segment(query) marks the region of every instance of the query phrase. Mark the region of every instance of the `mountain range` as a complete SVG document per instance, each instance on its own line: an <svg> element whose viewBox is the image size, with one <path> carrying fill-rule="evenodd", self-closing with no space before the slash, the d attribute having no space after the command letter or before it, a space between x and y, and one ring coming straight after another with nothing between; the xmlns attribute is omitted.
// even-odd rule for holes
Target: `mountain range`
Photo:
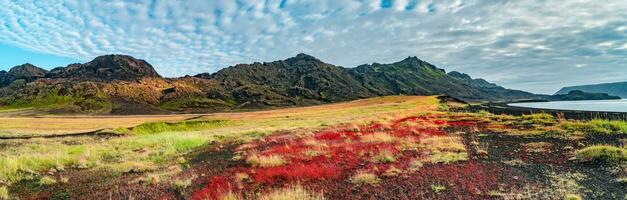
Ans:
<svg viewBox="0 0 627 200"><path fill-rule="evenodd" d="M213 73L205 73L175 78L164 78L146 61L123 55L105 55L83 64L71 64L66 67L59 67L48 71L29 64L17 66L7 71L0 71L0 105L4 108L34 108L51 113L140 114L173 113L191 113L257 109L313 105L387 95L446 95L466 101L503 101L541 99L547 99L551 96L533 94L523 91L507 89L482 79L473 79L469 75L454 71L449 73L415 57L409 57L401 61L389 64L374 63L351 68L346 68L326 63L310 55L299 54L294 57L278 61L237 65L228 67Z"/></svg>
<svg viewBox="0 0 627 200"><path fill-rule="evenodd" d="M627 82L616 82L614 83L608 83L588 85L565 87L559 90L556 94L565 94L569 92L570 91L577 90L589 93L606 93L612 95L618 96L622 98L627 98Z"/></svg>

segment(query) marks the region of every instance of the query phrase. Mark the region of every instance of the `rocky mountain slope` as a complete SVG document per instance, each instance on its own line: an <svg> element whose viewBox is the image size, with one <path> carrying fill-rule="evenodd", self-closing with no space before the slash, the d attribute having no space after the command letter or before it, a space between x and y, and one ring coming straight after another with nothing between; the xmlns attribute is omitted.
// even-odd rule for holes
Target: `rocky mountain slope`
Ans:
<svg viewBox="0 0 627 200"><path fill-rule="evenodd" d="M4 108L17 108L34 107L48 112L71 113L128 114L139 114L181 112L209 112L311 105L388 95L447 95L469 101L504 101L526 99L540 99L545 97L521 91L507 89L481 79L473 79L468 75L457 72L449 73L415 57L411 57L395 63L362 65L354 68L345 68L325 63L314 57L304 54L284 60L265 63L241 64L225 68L215 73L206 73L178 78L163 78L145 61L122 55L113 55L101 56L85 64L74 64L53 69L49 72L28 64L15 67L8 72L0 71L0 105Z"/></svg>
<svg viewBox="0 0 627 200"><path fill-rule="evenodd" d="M565 87L559 90L556 94L566 94L571 91L575 90L579 90L584 92L593 93L606 93L610 95L620 96L622 98L627 98L627 82L618 82L614 83L609 83L589 85L574 86L570 87Z"/></svg>

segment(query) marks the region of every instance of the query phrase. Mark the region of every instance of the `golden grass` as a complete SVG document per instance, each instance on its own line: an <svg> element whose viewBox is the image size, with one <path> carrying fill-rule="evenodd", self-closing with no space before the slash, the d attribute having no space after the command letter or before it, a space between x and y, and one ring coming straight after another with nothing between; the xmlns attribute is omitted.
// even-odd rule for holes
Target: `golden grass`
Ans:
<svg viewBox="0 0 627 200"><path fill-rule="evenodd" d="M284 188L273 191L267 194L262 195L259 199L262 200L297 200L295 199L302 200L323 200L324 198L322 193L313 193L307 190L306 190L300 186L292 186L290 187Z"/></svg>
<svg viewBox="0 0 627 200"><path fill-rule="evenodd" d="M389 143L393 142L397 140L397 138L389 134L380 132L377 132L377 133L361 136L361 138L362 142L371 143Z"/></svg>
<svg viewBox="0 0 627 200"><path fill-rule="evenodd" d="M433 137L427 138L420 140L421 144L422 147L430 151L451 152L465 152L466 148L459 137L453 136L441 136L437 137Z"/></svg>
<svg viewBox="0 0 627 200"><path fill-rule="evenodd" d="M433 163L440 163L447 164L468 160L468 156L466 152L460 153L447 152L443 152L441 153L437 153L433 154L426 158L426 161Z"/></svg>
<svg viewBox="0 0 627 200"><path fill-rule="evenodd" d="M366 184L370 185L374 185L378 184L381 180L376 175L372 173L362 172L358 172L350 178L350 181L355 184L362 185L366 185Z"/></svg>
<svg viewBox="0 0 627 200"><path fill-rule="evenodd" d="M272 155L264 156L253 154L246 159L246 162L256 167L272 167L281 166L287 164L287 162L282 156L278 155Z"/></svg>
<svg viewBox="0 0 627 200"><path fill-rule="evenodd" d="M465 145L464 145L459 137L455 136L443 136L439 137L434 137L428 138L421 140L421 146L428 152L427 156L424 161L432 163L441 163L448 164L456 162L468 160L468 156Z"/></svg>
<svg viewBox="0 0 627 200"><path fill-rule="evenodd" d="M57 181L53 178L49 176L44 176L39 180L39 184L43 186L47 186L52 185L57 183Z"/></svg>
<svg viewBox="0 0 627 200"><path fill-rule="evenodd" d="M126 116L49 116L27 117L13 117L0 115L0 135L7 135L62 134L93 131L103 129L115 129L121 127L132 127L146 122L167 121L172 122L202 116L199 120L230 120L235 122L230 129L216 129L215 132L230 131L234 128L241 132L260 131L270 131L300 128L311 128L342 123L373 121L385 116L404 116L420 112L428 112L437 110L438 99L433 96L387 96L353 101L349 102L303 107L251 112L216 113L204 115L148 115Z"/></svg>
<svg viewBox="0 0 627 200"><path fill-rule="evenodd" d="M26 117L0 117L0 135L14 136L23 135L48 135L87 132L103 129L115 129L121 127L133 127L146 122L169 121L178 121L194 117L196 115L151 115L149 116L102 116L98 117L86 116L67 117L61 116Z"/></svg>
<svg viewBox="0 0 627 200"><path fill-rule="evenodd" d="M1 187L0 188L0 199L9 199L10 195L9 196L9 192L7 188L8 187L3 186Z"/></svg>

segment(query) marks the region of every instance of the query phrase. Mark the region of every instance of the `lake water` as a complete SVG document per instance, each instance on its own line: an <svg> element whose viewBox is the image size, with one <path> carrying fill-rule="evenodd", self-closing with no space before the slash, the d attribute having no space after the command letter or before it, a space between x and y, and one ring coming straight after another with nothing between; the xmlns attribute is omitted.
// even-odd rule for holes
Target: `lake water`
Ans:
<svg viewBox="0 0 627 200"><path fill-rule="evenodd" d="M511 106L545 109L570 110L596 111L611 112L627 112L627 99L623 100L601 100L579 101L564 101L542 102L518 103L507 104Z"/></svg>

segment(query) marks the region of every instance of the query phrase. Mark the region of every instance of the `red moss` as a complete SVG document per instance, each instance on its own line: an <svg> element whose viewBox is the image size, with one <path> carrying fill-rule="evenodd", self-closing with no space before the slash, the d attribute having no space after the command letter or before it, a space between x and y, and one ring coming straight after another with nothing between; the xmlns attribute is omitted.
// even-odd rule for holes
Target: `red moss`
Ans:
<svg viewBox="0 0 627 200"><path fill-rule="evenodd" d="M398 138L416 140L423 138L443 136L448 134L440 128L447 125L458 126L471 126L476 123L472 121L458 121L450 122L437 115L408 117L394 121L391 125L377 123L360 127L355 130L343 128L330 129L318 133L313 136L298 139L291 137L273 137L269 139L257 141L248 151L257 151L267 155L280 155L289 160L289 165L265 168L252 168L248 166L239 169L235 168L224 170L222 176L212 179L206 187L194 194L194 199L209 198L216 198L231 188L225 177L237 172L245 172L252 175L253 184L246 186L241 186L241 190L255 190L252 188L279 186L296 182L304 183L310 186L325 182L329 186L320 186L326 191L355 191L354 185L341 180L353 175L356 171L363 170L381 175L392 166L399 169L408 169L412 160L423 157L423 151L399 151L399 142L377 143L366 143L359 140L360 136L382 132L393 135ZM491 189L496 189L498 183L497 174L494 170L487 170L483 165L470 162L461 164L449 165L432 165L426 166L408 178L401 179L395 178L387 178L401 181L397 185L409 185L411 192L421 191L423 193L408 195L417 198L429 198L434 196L425 195L424 191L431 191L431 184L443 184L453 186L447 193L451 194L451 198L476 195L480 192L485 193ZM372 158L384 150L395 156L395 161L391 163L376 162ZM305 145L304 141L314 139L326 146L323 147L313 147ZM309 157L302 154L309 150L324 151L324 155ZM393 190L389 189L385 191L376 191L382 193ZM406 124L403 122L419 122Z"/></svg>
<svg viewBox="0 0 627 200"><path fill-rule="evenodd" d="M289 182L307 180L319 180L337 178L341 170L335 166L331 164L320 164L314 163L312 164L295 164L291 165L267 168L260 169L256 171L253 175L255 182L259 183L272 184L288 181Z"/></svg>
<svg viewBox="0 0 627 200"><path fill-rule="evenodd" d="M215 176L210 180L206 187L194 193L191 199L196 200L218 200L222 196L229 192L232 188L230 183L225 176Z"/></svg>
<svg viewBox="0 0 627 200"><path fill-rule="evenodd" d="M337 140L341 139L342 135L341 133L337 132L326 132L318 134L315 137L315 139L320 140Z"/></svg>

